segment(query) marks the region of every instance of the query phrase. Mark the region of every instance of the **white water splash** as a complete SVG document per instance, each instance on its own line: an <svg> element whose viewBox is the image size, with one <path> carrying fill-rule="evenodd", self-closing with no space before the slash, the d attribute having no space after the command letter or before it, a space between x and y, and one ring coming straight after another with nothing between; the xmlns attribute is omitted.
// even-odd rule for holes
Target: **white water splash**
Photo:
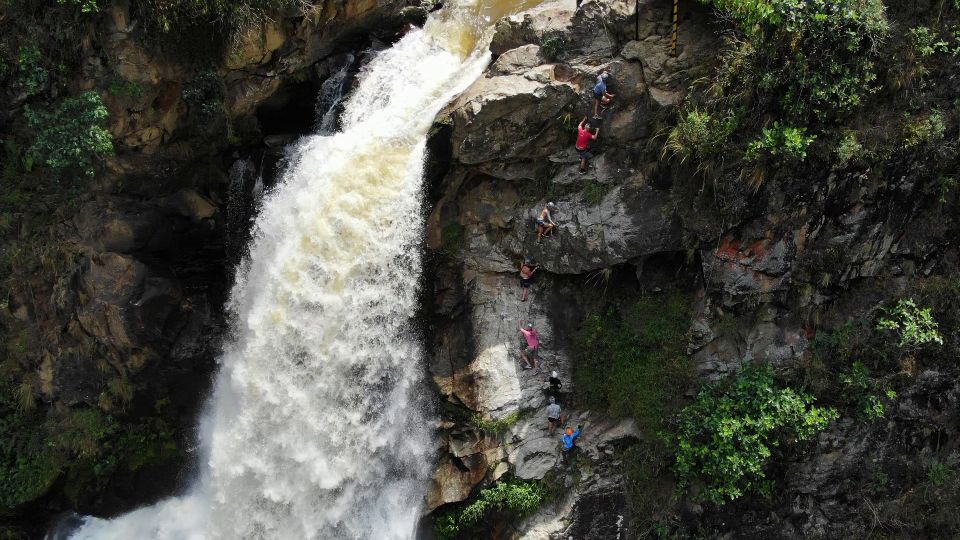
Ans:
<svg viewBox="0 0 960 540"><path fill-rule="evenodd" d="M316 129L319 134L326 135L333 133L336 125L338 110L345 96L349 72L354 62L353 54L347 54L341 67L321 84L316 108Z"/></svg>
<svg viewBox="0 0 960 540"><path fill-rule="evenodd" d="M478 77L489 60L485 45L491 24L514 2L478 3L460 0L433 15L423 30L413 31L366 66L342 116L342 133L303 138L292 152L294 157L279 185L264 199L247 261L241 269L229 303L235 335L224 351L215 392L201 426L202 474L189 493L108 521L89 517L72 538L100 540L156 539L160 540L243 539L411 538L415 533L432 465L433 440L422 401L424 389L422 350L411 330L411 316L416 312L423 219L421 183L427 131L442 106Z"/></svg>

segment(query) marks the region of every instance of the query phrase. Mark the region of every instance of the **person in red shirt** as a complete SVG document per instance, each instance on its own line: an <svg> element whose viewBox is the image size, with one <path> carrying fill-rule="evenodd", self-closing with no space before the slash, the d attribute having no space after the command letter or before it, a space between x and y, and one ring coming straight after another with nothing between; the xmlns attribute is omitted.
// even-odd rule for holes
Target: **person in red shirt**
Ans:
<svg viewBox="0 0 960 540"><path fill-rule="evenodd" d="M599 136L600 128L598 128L594 131L591 131L591 127L586 116L585 116L579 125L576 146L580 156L580 174L585 173L589 161L592 156L589 150L589 145L591 140L595 140Z"/></svg>

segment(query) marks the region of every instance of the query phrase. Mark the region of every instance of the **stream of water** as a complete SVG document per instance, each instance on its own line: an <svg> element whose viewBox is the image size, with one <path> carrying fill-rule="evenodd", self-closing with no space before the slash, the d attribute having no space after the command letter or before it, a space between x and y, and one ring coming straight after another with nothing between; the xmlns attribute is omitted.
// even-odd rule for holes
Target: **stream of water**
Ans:
<svg viewBox="0 0 960 540"><path fill-rule="evenodd" d="M458 0L431 15L423 29L414 30L363 68L358 84L346 103L339 133L304 137L291 152L293 158L278 186L264 197L246 261L241 265L228 307L233 331L222 355L215 390L199 429L201 473L187 493L110 520L87 518L71 538L79 540L304 539L336 538L403 539L414 537L433 463L432 420L425 405L423 352L411 328L420 276L423 209L421 184L427 132L435 115L455 95L480 76L490 57L486 47L493 24L502 16L528 2Z"/></svg>

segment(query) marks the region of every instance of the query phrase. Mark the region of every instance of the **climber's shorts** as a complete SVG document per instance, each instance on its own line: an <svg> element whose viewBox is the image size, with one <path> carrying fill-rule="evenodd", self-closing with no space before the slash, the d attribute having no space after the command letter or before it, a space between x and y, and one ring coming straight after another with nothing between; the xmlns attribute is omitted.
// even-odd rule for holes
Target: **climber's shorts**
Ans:
<svg viewBox="0 0 960 540"><path fill-rule="evenodd" d="M561 427L561 423L560 418L549 418L548 416L548 424L553 426L557 428Z"/></svg>
<svg viewBox="0 0 960 540"><path fill-rule="evenodd" d="M521 287L525 288L529 288L532 283L532 278L520 278L520 283Z"/></svg>
<svg viewBox="0 0 960 540"><path fill-rule="evenodd" d="M589 160L592 156L592 155L589 150L589 148L585 149L577 149L581 160Z"/></svg>

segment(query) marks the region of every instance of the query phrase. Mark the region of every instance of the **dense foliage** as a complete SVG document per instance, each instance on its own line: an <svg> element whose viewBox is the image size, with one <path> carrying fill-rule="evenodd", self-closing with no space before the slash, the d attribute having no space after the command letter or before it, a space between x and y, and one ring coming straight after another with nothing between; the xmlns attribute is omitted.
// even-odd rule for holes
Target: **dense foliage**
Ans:
<svg viewBox="0 0 960 540"><path fill-rule="evenodd" d="M113 417L91 408L53 410L47 413L32 408L29 388L14 387L8 380L0 380L0 491L0 517L41 496L58 480L64 481L64 491L75 503L100 491L113 474L131 473L149 466L156 466L166 461L179 458L179 451L172 437L172 431L159 414L130 424L122 424Z"/></svg>
<svg viewBox="0 0 960 540"><path fill-rule="evenodd" d="M437 537L443 540L455 538L464 530L479 523L492 512L505 512L516 518L528 515L538 508L546 497L547 492L539 483L518 481L501 481L493 487L481 490L479 494L475 500L457 511L447 513L435 519L435 530Z"/></svg>
<svg viewBox="0 0 960 540"><path fill-rule="evenodd" d="M614 305L601 312L588 314L575 336L576 354L573 377L578 398L585 406L606 409L611 415L634 417L643 428L655 431L678 405L679 397L691 384L692 368L685 350L687 329L689 324L689 298L683 293L673 291L659 295L648 295L626 305Z"/></svg>
<svg viewBox="0 0 960 540"><path fill-rule="evenodd" d="M716 503L722 503L752 492L770 495L773 483L766 475L767 465L777 449L791 442L808 440L839 416L835 410L813 406L813 397L805 393L775 386L771 366L745 367L737 376L706 387L697 396L695 402L681 411L677 437L677 454L674 469L679 490L697 485L696 497Z"/></svg>
<svg viewBox="0 0 960 540"><path fill-rule="evenodd" d="M41 164L56 170L78 171L88 176L93 176L95 160L99 157L113 152L112 135L105 126L108 112L97 92L86 92L78 96L65 99L56 110L48 111L38 111L28 108L25 113L29 126L34 132L34 139L27 152L28 170L33 163Z"/></svg>
<svg viewBox="0 0 960 540"><path fill-rule="evenodd" d="M803 123L815 118L824 121L839 112L847 111L861 103L864 95L872 91L876 77L873 59L889 30L884 3L880 0L700 0L714 5L718 10L732 19L754 48L755 61L766 68L757 81L760 92L780 97L780 109L785 121Z"/></svg>

